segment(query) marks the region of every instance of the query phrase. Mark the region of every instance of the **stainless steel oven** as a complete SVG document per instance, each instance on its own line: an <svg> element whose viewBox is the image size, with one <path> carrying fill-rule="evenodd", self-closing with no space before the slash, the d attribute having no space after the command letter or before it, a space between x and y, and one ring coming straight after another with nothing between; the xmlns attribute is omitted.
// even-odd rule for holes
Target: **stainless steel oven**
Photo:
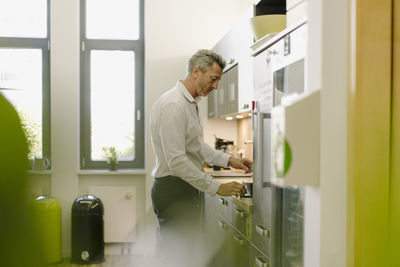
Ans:
<svg viewBox="0 0 400 267"><path fill-rule="evenodd" d="M273 105L276 106L281 103L282 97L286 96L299 94L305 91L305 70L306 50L307 32L306 25L303 25L287 35L286 35L279 41L269 48L270 54L272 78L273 96Z"/></svg>
<svg viewBox="0 0 400 267"><path fill-rule="evenodd" d="M276 237L275 243L277 247L275 254L277 266L288 267L303 267L304 217L304 211L303 207L304 201L304 188L292 186L283 188L275 187L276 201L275 206L277 206L274 222ZM306 23L284 37L271 48L274 49L274 55L271 62L273 97L273 106L278 106L287 98L294 98L306 90L305 77L305 64L307 59L306 54L307 30Z"/></svg>
<svg viewBox="0 0 400 267"><path fill-rule="evenodd" d="M255 94L261 97L254 103L253 112L253 192L254 208L252 226L252 242L268 257L272 267L303 267L303 214L304 192L303 188L298 187L282 188L271 184L271 119L270 112L272 107L279 105L287 98L294 97L306 90L305 73L307 28L305 23L289 32L255 57L254 62L254 82Z"/></svg>

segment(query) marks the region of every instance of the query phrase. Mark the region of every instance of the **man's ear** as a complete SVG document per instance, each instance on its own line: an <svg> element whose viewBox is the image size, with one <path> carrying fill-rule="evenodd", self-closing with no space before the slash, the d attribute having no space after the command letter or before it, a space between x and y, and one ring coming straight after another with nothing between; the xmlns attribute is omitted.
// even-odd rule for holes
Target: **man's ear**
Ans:
<svg viewBox="0 0 400 267"><path fill-rule="evenodd" d="M200 71L202 70L197 66L194 66L192 73L193 78L197 79Z"/></svg>

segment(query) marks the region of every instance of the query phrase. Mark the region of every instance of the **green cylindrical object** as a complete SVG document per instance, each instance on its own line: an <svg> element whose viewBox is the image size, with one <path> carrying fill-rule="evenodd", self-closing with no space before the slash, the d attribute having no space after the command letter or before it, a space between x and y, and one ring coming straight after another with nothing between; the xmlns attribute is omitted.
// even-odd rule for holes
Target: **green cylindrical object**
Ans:
<svg viewBox="0 0 400 267"><path fill-rule="evenodd" d="M39 196L34 199L33 208L34 215L36 223L37 232L42 241L42 245L45 259L46 263L56 263L62 261L61 242L61 207L57 199L53 197L49 196Z"/></svg>

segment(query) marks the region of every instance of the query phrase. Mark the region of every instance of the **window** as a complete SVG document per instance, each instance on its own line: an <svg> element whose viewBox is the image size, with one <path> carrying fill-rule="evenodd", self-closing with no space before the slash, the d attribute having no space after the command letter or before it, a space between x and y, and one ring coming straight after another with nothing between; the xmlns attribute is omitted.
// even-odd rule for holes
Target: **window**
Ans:
<svg viewBox="0 0 400 267"><path fill-rule="evenodd" d="M49 0L1 0L0 5L0 82L1 93L14 105L20 116L23 127L27 136L29 147L29 153L28 157L32 162L34 158L43 158L50 159L50 78L49 69L50 65L49 44Z"/></svg>
<svg viewBox="0 0 400 267"><path fill-rule="evenodd" d="M83 0L81 4L81 39L82 43L81 58L81 169L107 169L108 165L105 150L114 147L118 154L118 161L117 168L144 168L144 51L143 0Z"/></svg>

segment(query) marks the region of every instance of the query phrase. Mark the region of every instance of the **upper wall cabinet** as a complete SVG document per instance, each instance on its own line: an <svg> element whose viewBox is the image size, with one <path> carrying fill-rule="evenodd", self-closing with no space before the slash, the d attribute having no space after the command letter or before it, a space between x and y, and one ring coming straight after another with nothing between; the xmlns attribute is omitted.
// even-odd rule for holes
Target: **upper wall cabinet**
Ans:
<svg viewBox="0 0 400 267"><path fill-rule="evenodd" d="M237 112L242 112L249 111L251 106L251 102L253 99L253 66L252 64L253 60L251 56L252 51L251 46L253 43L253 34L251 30L249 21L252 16L253 18L254 9L252 8L245 13L241 18L235 29L236 42L236 46L238 58L238 70L239 68L238 77L238 108Z"/></svg>
<svg viewBox="0 0 400 267"><path fill-rule="evenodd" d="M208 118L221 117L237 113L248 112L251 108L251 102L253 99L253 60L251 56L252 52L251 47L254 41L253 34L250 24L250 19L254 17L269 14L286 14L286 0L260 0L254 2L255 6L250 7L233 26L230 30L217 44L213 49L218 53L227 61L227 65L224 70L224 74L219 86L218 91L209 95L208 100Z"/></svg>
<svg viewBox="0 0 400 267"><path fill-rule="evenodd" d="M224 70L224 74L218 88L217 93L210 94L208 98L208 118L219 117L226 115L243 112L250 110L250 104L252 100L252 86L253 82L252 77L252 69L251 46L253 42L253 37L248 20L253 16L254 8L252 7L247 11L223 38L219 41L214 50L226 60L227 64Z"/></svg>

